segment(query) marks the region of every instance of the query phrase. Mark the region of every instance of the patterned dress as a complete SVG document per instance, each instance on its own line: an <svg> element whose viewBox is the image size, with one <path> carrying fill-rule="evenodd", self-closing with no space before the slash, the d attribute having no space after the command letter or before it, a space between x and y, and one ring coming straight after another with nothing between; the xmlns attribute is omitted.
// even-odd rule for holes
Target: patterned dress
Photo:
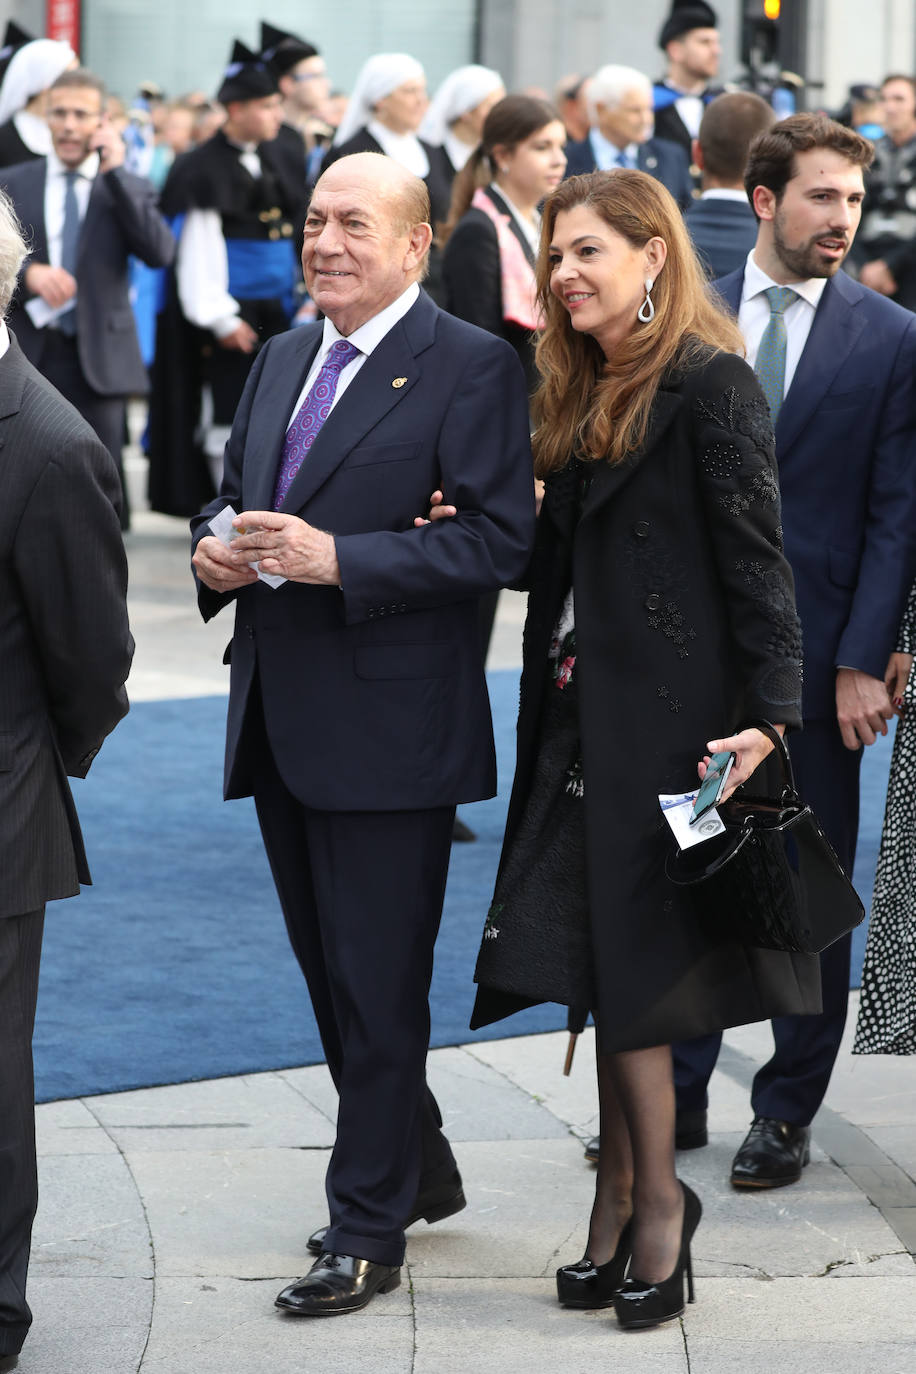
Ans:
<svg viewBox="0 0 916 1374"><path fill-rule="evenodd" d="M861 997L852 1053L916 1054L916 683L912 674L904 695L905 708L896 731L863 971ZM916 648L916 587L914 583L898 640L898 652L913 653Z"/></svg>

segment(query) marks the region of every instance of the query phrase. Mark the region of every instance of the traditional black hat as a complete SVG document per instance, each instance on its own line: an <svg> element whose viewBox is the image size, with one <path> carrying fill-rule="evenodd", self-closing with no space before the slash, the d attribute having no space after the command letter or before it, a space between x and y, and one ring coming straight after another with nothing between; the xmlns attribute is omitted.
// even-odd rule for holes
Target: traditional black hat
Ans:
<svg viewBox="0 0 916 1374"><path fill-rule="evenodd" d="M278 92L276 78L260 55L253 52L239 41L235 39L229 64L223 74L223 81L216 98L223 105L236 101L246 101L272 95Z"/></svg>
<svg viewBox="0 0 916 1374"><path fill-rule="evenodd" d="M717 14L713 8L703 0L673 0L671 12L660 32L658 41L660 49L664 50L669 42L694 29L701 28L717 28L718 24Z"/></svg>
<svg viewBox="0 0 916 1374"><path fill-rule="evenodd" d="M269 65L275 76L279 78L304 59L319 56L317 48L306 40L261 21L261 58Z"/></svg>
<svg viewBox="0 0 916 1374"><path fill-rule="evenodd" d="M29 34L13 21L11 20L7 22L2 45L0 49L0 82L1 82L12 58L21 48L34 41L34 36Z"/></svg>

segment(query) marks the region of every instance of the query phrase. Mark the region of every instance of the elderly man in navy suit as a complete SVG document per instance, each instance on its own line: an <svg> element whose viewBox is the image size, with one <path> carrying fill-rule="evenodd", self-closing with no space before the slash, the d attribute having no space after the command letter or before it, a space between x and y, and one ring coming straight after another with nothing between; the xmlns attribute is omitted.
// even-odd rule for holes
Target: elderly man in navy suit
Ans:
<svg viewBox="0 0 916 1374"><path fill-rule="evenodd" d="M793 570L805 646L804 731L791 745L800 792L813 807L847 872L851 872L856 848L861 750L885 732L898 686L885 678L908 590L916 571L916 317L840 272L860 221L864 173L874 153L866 139L821 115L803 114L781 121L752 144L745 182L759 224L757 241L743 268L717 284L735 313L773 413L782 498L785 551ZM842 1036L849 983L850 939L847 935L822 955L823 1014L774 1020L774 1055L756 1074L752 1092L753 1124L731 1167L735 1187L763 1189L798 1182L809 1153L809 1125L825 1094ZM707 1037L674 1047L681 1146L706 1144L706 1086L718 1055L719 1037ZM750 566L745 575L763 598L769 590Z"/></svg>
<svg viewBox="0 0 916 1374"><path fill-rule="evenodd" d="M303 251L304 278L325 322L271 338L255 360L230 437L221 496L194 521L201 610L206 619L235 599L225 786L227 798L252 793L294 951L305 974L339 1100L337 1139L326 1179L331 1224L309 1240L319 1256L308 1275L278 1295L280 1309L303 1317L354 1311L398 1284L407 1224L443 1219L465 1205L460 1176L425 1077L433 946L441 913L455 805L494 794L496 761L479 643L478 598L522 575L534 537L534 503L526 386L516 353L502 341L440 311L420 289L432 235L426 186L392 159L365 152L341 159L320 178L308 210ZM454 519L427 523L416 518L437 488L458 506ZM231 503L239 536L226 546L207 527ZM289 579L278 587L265 586L249 564L257 559L261 572Z"/></svg>
<svg viewBox="0 0 916 1374"><path fill-rule="evenodd" d="M592 125L585 139L567 144L567 176L620 167L634 168L646 172L666 186L683 210L691 202L692 184L687 156L677 144L652 136L653 122L652 86L648 78L636 69L623 66L608 65L599 69L587 84L587 101Z"/></svg>

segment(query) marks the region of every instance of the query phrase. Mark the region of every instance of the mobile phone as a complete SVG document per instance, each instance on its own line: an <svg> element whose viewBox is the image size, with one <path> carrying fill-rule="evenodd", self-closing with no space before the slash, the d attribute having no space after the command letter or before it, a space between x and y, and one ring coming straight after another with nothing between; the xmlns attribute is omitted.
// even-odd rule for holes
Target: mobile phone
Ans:
<svg viewBox="0 0 916 1374"><path fill-rule="evenodd" d="M704 780L701 785L690 816L690 824L694 825L720 802L730 773L736 759L736 754L732 752L718 752L711 757Z"/></svg>

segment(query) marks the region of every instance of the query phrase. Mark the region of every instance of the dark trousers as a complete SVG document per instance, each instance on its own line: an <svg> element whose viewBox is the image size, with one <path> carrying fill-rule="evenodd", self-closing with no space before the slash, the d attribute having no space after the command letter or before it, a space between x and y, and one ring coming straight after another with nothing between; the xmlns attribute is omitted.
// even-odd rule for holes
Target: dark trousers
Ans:
<svg viewBox="0 0 916 1374"><path fill-rule="evenodd" d="M326 1249L386 1264L401 1264L405 1250L404 1225L419 1190L450 1179L457 1166L441 1127L441 1115L424 1077L429 1034L429 989L450 851L454 807L398 812L321 812L306 807L290 794L277 771L265 741L256 770L255 797L261 829L292 946L306 979L330 1071L339 1094L337 1137L325 1181L331 1218Z"/></svg>
<svg viewBox="0 0 916 1374"><path fill-rule="evenodd" d="M127 489L124 475L122 453L125 438L126 400L125 396L104 396L91 388L84 377L78 354L77 339L50 328L47 332L39 370L82 415L115 461L121 482L122 502L120 514L122 530L129 528L130 512Z"/></svg>
<svg viewBox="0 0 916 1374"><path fill-rule="evenodd" d="M0 918L0 1357L19 1352L33 1319L25 1296L32 1227L38 1196L35 1142L32 1040L37 994L44 914L44 908L23 915Z"/></svg>
<svg viewBox="0 0 916 1374"><path fill-rule="evenodd" d="M774 1054L754 1077L751 1102L755 1115L786 1121L799 1126L809 1125L824 1098L842 1039L848 1003L851 937L847 935L823 952L820 959L824 1009L819 1015L778 1017L773 1020ZM806 722L802 733L790 736L789 745L798 789L803 799L810 804L847 873L852 874L858 830L861 749L855 752L845 749L835 720ZM719 1053L722 1035L710 1035L676 1043L673 1048L678 1111L689 1111L707 1106L707 1087Z"/></svg>

